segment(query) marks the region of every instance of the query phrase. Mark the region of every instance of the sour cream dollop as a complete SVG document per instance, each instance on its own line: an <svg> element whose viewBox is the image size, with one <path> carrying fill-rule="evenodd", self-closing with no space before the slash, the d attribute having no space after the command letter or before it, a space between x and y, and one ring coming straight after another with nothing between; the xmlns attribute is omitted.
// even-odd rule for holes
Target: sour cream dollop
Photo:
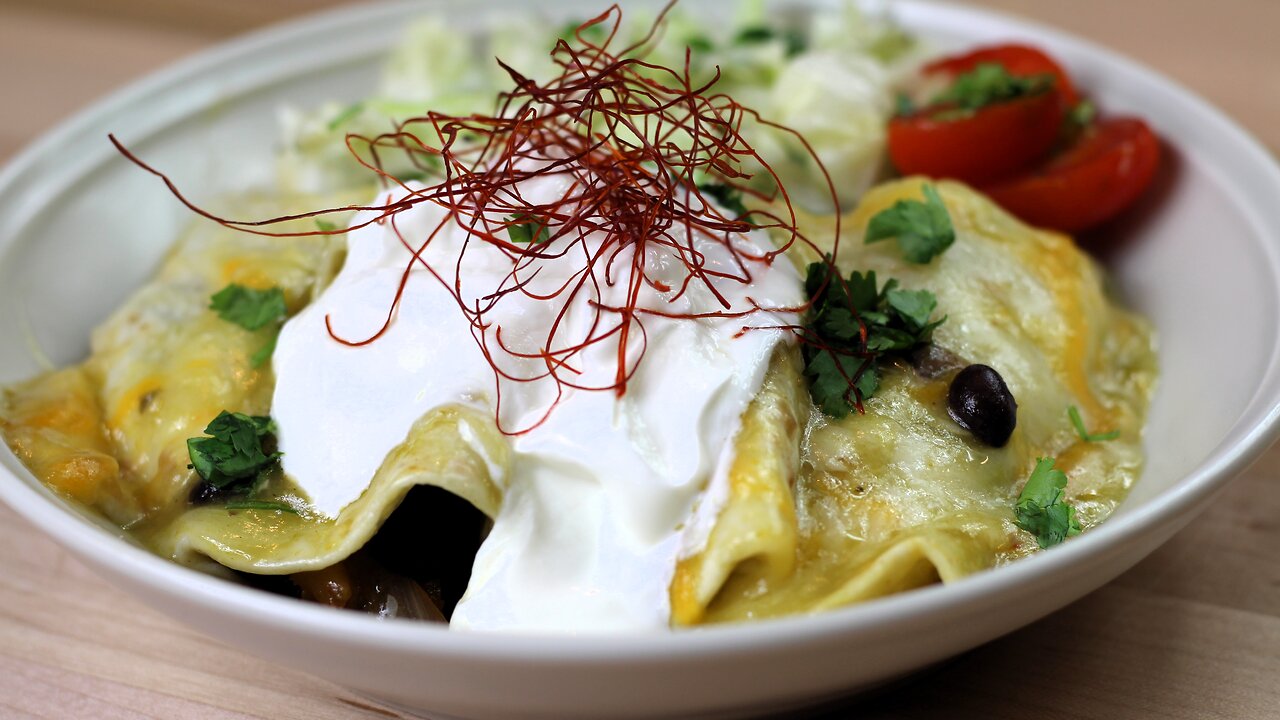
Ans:
<svg viewBox="0 0 1280 720"><path fill-rule="evenodd" d="M742 328L794 325L794 314L772 310L744 317L687 319L644 315L644 333L631 334L629 353L646 344L643 360L622 394L568 389L547 415L558 388L553 379L501 385L503 427L534 429L512 436L511 473L495 480L505 492L501 509L476 559L470 584L451 621L454 628L572 633L667 628L669 621L668 587L685 540L705 531L694 518L695 505L725 496L708 485L726 482L729 449L747 406L758 392L774 349L789 337L783 329L742 332ZM278 380L272 404L285 471L309 498L315 512L332 518L363 493L388 452L403 441L413 423L435 407L463 403L495 412L496 376L449 287L457 281L470 302L499 286L513 271L513 258L451 221L432 237L421 257L436 273L414 266L390 328L372 344L351 348L332 339L325 318L339 337L364 339L382 326L411 256L401 237L416 247L440 226L445 210L422 202L394 219L349 232L346 263L329 288L283 327L273 359ZM677 298L689 268L670 255L651 251L645 254L646 275L657 282L642 286L637 306L680 315L726 311L707 287L694 282ZM802 303L801 279L787 258L747 263L752 282L713 281L732 312L761 307L794 307ZM561 305L512 297L485 316L515 342L544 338ZM605 233L595 231L551 241L576 243L574 251L539 263L532 288L556 288L583 271L585 254L605 243ZM617 339L592 345L575 362L584 385L607 385L617 371ZM587 294L568 303L561 327L562 338L586 338L600 312ZM741 275L737 259L723 243L696 233L691 242L709 267ZM537 175L521 183L520 194L532 203L550 201L568 190L566 177ZM764 231L730 236L740 253L757 257L774 248ZM626 282L600 283L600 304L625 306ZM635 246L621 250L613 265L626 267ZM378 198L386 203L404 195L403 191ZM714 517L704 505L696 516ZM362 213L352 226L372 217Z"/></svg>

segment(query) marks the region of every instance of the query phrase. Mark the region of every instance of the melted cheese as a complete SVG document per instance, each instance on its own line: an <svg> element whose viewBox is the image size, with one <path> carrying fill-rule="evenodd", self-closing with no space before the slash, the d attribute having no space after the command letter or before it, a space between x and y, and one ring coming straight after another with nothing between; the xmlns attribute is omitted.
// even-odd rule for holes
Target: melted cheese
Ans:
<svg viewBox="0 0 1280 720"><path fill-rule="evenodd" d="M1108 517L1142 466L1141 428L1155 377L1151 333L1144 323L1107 301L1098 268L1064 236L1028 229L961 184L938 183L958 232L955 245L928 266L906 264L892 242L864 245L861 235L871 216L900 199L921 197L920 180L906 180L876 188L845 220L837 263L933 291L946 320L934 340L963 359L995 366L1019 400L1018 425L1007 447L994 449L976 443L946 416L947 376L923 379L905 364L890 365L865 414L834 421L812 410L795 351L766 340L723 348L736 326L711 327L704 337L653 332L655 352L634 389L652 386L652 402L619 403L596 392L594 406L563 414L557 433L511 440L494 427L489 365L463 355L476 347L430 298L412 294L400 314L401 339L384 345L378 373L399 379L361 399L364 379L332 362L341 353L319 322L328 311L348 334L377 327L386 295L347 295L348 277L291 323L276 359L281 381L247 363L267 338L222 321L207 310L208 298L228 281L284 288L292 309L306 306L331 275L341 249L321 239L266 240L206 227L181 242L157 276L97 331L87 363L4 390L0 426L11 448L49 486L128 525L156 551L210 570L208 560L247 572L288 573L329 569L365 544L413 485L435 485L466 499L496 521L457 621L471 626L579 630L680 624L810 612L959 577L1034 552L1035 542L1012 525L1011 506L1037 456L1052 455L1069 475L1067 493L1086 529ZM278 415L291 469L337 462L315 438L340 449L343 431L325 434L315 424L336 417L362 433L358 471L331 478L333 491L295 472L322 512L313 516L186 506L192 485L184 444L222 409ZM397 246L374 233L351 245L347 271L400 272ZM1090 429L1121 431L1117 442L1081 443L1065 415L1068 405L1079 406ZM433 352L449 364L440 383L404 384ZM700 367L672 383L670 367ZM807 235L821 239L827 221L815 220ZM539 410L535 396L514 412ZM329 362L328 379L314 375Z"/></svg>
<svg viewBox="0 0 1280 720"><path fill-rule="evenodd" d="M954 245L926 266L906 263L894 242L865 245L862 236L871 217L900 200L922 198L921 180L909 179L875 188L844 221L837 262L845 271L874 269L881 278L896 277L905 288L932 290L938 297L938 314L949 318L934 334L934 342L969 363L989 364L1002 374L1018 402L1018 425L1005 448L986 447L957 426L947 414L947 393L953 373L923 378L903 361L884 367L880 390L866 405L866 414L835 420L813 412L803 436L789 522L778 522L778 503L759 490L731 494L706 547L683 559L671 593L676 623L734 620L820 610L965 575L1034 551L1036 543L1011 523L1014 502L1037 457L1055 455L1070 478L1067 493L1086 528L1106 518L1141 471L1143 418L1155 378L1150 330L1106 299L1097 267L1067 237L1026 227L968 188L954 183L938 184L958 234ZM1120 439L1104 443L1080 443L1066 415L1069 405L1079 406L1091 428L1120 430ZM801 417L807 398L792 398L790 413Z"/></svg>

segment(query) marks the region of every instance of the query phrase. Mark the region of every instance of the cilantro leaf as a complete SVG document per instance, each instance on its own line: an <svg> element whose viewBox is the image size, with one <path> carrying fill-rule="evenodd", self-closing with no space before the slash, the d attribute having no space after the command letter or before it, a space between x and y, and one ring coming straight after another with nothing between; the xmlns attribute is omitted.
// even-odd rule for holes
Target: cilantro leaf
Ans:
<svg viewBox="0 0 1280 720"><path fill-rule="evenodd" d="M861 338L862 328L852 311L843 307L833 307L821 313L817 318L814 324L824 338L837 340L844 343L854 343Z"/></svg>
<svg viewBox="0 0 1280 720"><path fill-rule="evenodd" d="M1075 509L1064 501L1067 478L1063 472L1054 467L1054 458L1039 458L1035 468L1019 496L1014 510L1015 523L1018 527L1035 535L1038 545L1043 549L1063 542L1065 538L1080 534L1081 527L1076 517Z"/></svg>
<svg viewBox="0 0 1280 720"><path fill-rule="evenodd" d="M889 279L880 287L874 271L852 273L845 280L828 257L826 261L809 264L804 285L812 301L804 325L804 335L810 342L805 350L806 374L810 380L810 394L816 404L829 416L843 418L860 406L860 402L874 395L879 386L881 358L888 353L907 353L930 340L933 330L945 320L929 321L937 305L937 298L929 291L899 290L897 280Z"/></svg>
<svg viewBox="0 0 1280 720"><path fill-rule="evenodd" d="M976 110L996 103L1003 102L1045 91L1054 85L1053 75L1017 76L1011 75L1005 67L998 63L979 63L973 70L956 76L951 85L933 99L933 104L948 104L967 110Z"/></svg>
<svg viewBox="0 0 1280 720"><path fill-rule="evenodd" d="M515 224L508 225L508 232L511 239L514 243L539 245L548 242L550 238L550 231L545 223L530 215L524 214L514 214L508 219Z"/></svg>
<svg viewBox="0 0 1280 720"><path fill-rule="evenodd" d="M877 365L873 363L868 365L863 371L862 375L858 377L855 387L861 397L867 398L872 397L879 388L879 371Z"/></svg>
<svg viewBox="0 0 1280 720"><path fill-rule="evenodd" d="M875 215L868 224L865 240L867 244L896 238L905 258L912 263L926 264L953 244L955 237L954 228L945 205L933 185L925 183L923 190L925 201L899 200L891 207Z"/></svg>
<svg viewBox="0 0 1280 720"><path fill-rule="evenodd" d="M234 323L250 331L255 331L271 323L282 320L288 314L283 292L280 288L274 287L267 290L258 290L233 283L228 285L211 297L210 309L215 311L221 319Z"/></svg>
<svg viewBox="0 0 1280 720"><path fill-rule="evenodd" d="M905 320L910 328L916 330L922 329L929 324L929 319L936 308L937 304L936 296L931 292L922 290L915 291L892 289L886 293L888 305L901 317Z"/></svg>
<svg viewBox="0 0 1280 720"><path fill-rule="evenodd" d="M737 189L722 183L706 182L697 186L700 191L714 200L732 216L736 218L740 218L748 214L748 210L744 204L741 191Z"/></svg>
<svg viewBox="0 0 1280 720"><path fill-rule="evenodd" d="M278 452L267 452L264 448L264 440L273 439L275 425L269 417L248 415L223 411L204 430L206 436L187 439L187 445L191 463L188 467L195 470L206 483L220 489L245 481L256 480L262 473L270 471L282 454Z"/></svg>
<svg viewBox="0 0 1280 720"><path fill-rule="evenodd" d="M895 280L891 279L887 282L883 291L877 289L876 275L874 271L869 271L864 275L854 270L848 279L847 285L848 289L847 295L849 304L857 311L864 314L875 310L883 294L897 284Z"/></svg>
<svg viewBox="0 0 1280 720"><path fill-rule="evenodd" d="M1087 430L1077 407L1071 404L1068 408L1069 418L1077 433L1082 441L1092 443L1109 441L1117 439L1120 434L1118 430L1102 433L1092 433Z"/></svg>
<svg viewBox="0 0 1280 720"><path fill-rule="evenodd" d="M815 352L806 364L805 373L811 379L810 392L815 402L825 414L835 418L845 418L854 408L853 395L855 387L864 398L872 395L878 386L878 377L873 367L868 366L859 377L858 372L867 361L859 357L837 353L829 350Z"/></svg>
<svg viewBox="0 0 1280 720"><path fill-rule="evenodd" d="M823 286L828 283L828 278L832 282L836 282L837 269L833 262L814 262L809 264L806 269L805 284L805 293L816 308L825 298L825 292L831 288Z"/></svg>
<svg viewBox="0 0 1280 720"><path fill-rule="evenodd" d="M318 230L322 232L331 232L337 229L336 225L322 218L315 218L315 224Z"/></svg>
<svg viewBox="0 0 1280 720"><path fill-rule="evenodd" d="M288 315L283 291L276 286L267 290L259 290L232 283L228 285L211 297L210 309L218 313L220 318L238 325L249 331L255 331L274 323L278 324ZM251 356L250 363L253 368L259 368L271 358L277 343L279 331L278 326L266 344ZM317 225L322 230L327 229L321 224L324 220L317 220Z"/></svg>
<svg viewBox="0 0 1280 720"><path fill-rule="evenodd" d="M252 355L250 359L250 365L255 369L261 368L272 357L277 345L279 336L279 332L275 332L271 337L266 344Z"/></svg>
<svg viewBox="0 0 1280 720"><path fill-rule="evenodd" d="M898 328L886 326L873 326L869 331L866 346L869 351L882 353L896 351L906 351L920 344L915 335Z"/></svg>

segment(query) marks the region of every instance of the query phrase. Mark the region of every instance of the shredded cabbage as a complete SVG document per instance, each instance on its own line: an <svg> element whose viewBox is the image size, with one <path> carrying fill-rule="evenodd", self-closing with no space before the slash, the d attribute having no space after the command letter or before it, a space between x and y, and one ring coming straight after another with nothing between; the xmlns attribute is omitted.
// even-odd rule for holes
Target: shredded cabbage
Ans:
<svg viewBox="0 0 1280 720"><path fill-rule="evenodd" d="M863 14L851 1L836 9L774 13L760 0L740 1L730 22L710 22L691 11L678 10L670 15L659 40L646 49L648 60L667 67L683 68L687 48L694 82L708 82L720 72L714 90L805 136L825 165L846 207L854 203L882 172L886 124L893 111L893 81L918 59L913 40L886 17ZM284 108L280 117L283 140L278 160L279 182L286 191L322 193L369 183L369 175L351 156L344 139L350 133L371 136L391 130L396 123L435 110L451 114L493 113L497 94L513 86L511 78L494 57L534 80L545 81L558 72L549 55L558 37L571 42L577 23L554 23L530 14L507 14L490 22L488 35L481 41L449 27L440 17L428 17L409 26L402 41L391 51L375 94L354 106L331 102L308 110ZM796 200L813 211L831 210L826 181L795 138L761 124L743 131L776 170ZM629 12L614 47L638 41L653 23L652 13ZM419 169L391 164L387 169L401 176L419 174ZM425 124L413 127L418 135L431 131Z"/></svg>

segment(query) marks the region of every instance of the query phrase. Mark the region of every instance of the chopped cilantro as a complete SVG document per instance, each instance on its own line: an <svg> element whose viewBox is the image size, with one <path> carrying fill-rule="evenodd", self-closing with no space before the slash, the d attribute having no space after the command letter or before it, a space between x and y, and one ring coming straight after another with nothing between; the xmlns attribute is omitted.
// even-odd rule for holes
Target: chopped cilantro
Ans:
<svg viewBox="0 0 1280 720"><path fill-rule="evenodd" d="M315 224L318 230L322 232L331 232L337 229L336 225L322 218L315 219Z"/></svg>
<svg viewBox="0 0 1280 720"><path fill-rule="evenodd" d="M1041 548L1047 548L1062 542L1068 537L1077 535L1082 531L1076 516L1075 509L1064 501L1067 478L1063 472L1055 468L1053 458L1039 458L1036 466L1018 498L1014 512L1016 526L1033 534Z"/></svg>
<svg viewBox="0 0 1280 720"><path fill-rule="evenodd" d="M276 346L280 324L287 315L287 308L283 292L280 288L274 287L267 290L259 290L232 283L211 297L210 309L218 313L220 318L238 325L249 331L255 331L272 324L277 325L268 342L250 357L251 367L259 368L269 360ZM317 220L317 225L323 221Z"/></svg>
<svg viewBox="0 0 1280 720"><path fill-rule="evenodd" d="M925 201L899 200L891 207L875 215L868 224L865 240L868 244L896 237L905 258L912 263L925 264L946 250L955 240L954 228L946 207L933 185L925 183L923 190Z"/></svg>
<svg viewBox="0 0 1280 720"><path fill-rule="evenodd" d="M966 110L976 110L992 104L1003 102L1038 93L1052 87L1054 80L1052 75L1018 76L1011 75L1004 66L997 63L980 63L973 70L956 76L951 86L935 97L933 103L953 106Z"/></svg>
<svg viewBox="0 0 1280 720"><path fill-rule="evenodd" d="M272 356L276 348L279 336L279 331L272 334L268 342L250 357L250 366L256 369L262 367Z"/></svg>
<svg viewBox="0 0 1280 720"><path fill-rule="evenodd" d="M219 489L247 481L255 481L275 467L281 452L267 452L264 448L264 440L273 439L275 425L269 417L248 415L223 411L204 430L206 436L187 439L187 445L191 463L188 467L195 470L206 483Z"/></svg>
<svg viewBox="0 0 1280 720"><path fill-rule="evenodd" d="M699 191L712 199L736 218L741 218L747 215L748 211L744 203L741 191L728 185L716 182L706 182L698 185Z"/></svg>
<svg viewBox="0 0 1280 720"><path fill-rule="evenodd" d="M1087 430L1077 407L1073 405L1068 407L1068 416L1078 435L1082 441L1091 443L1108 441L1117 439L1120 434L1118 430L1102 433L1092 433Z"/></svg>
<svg viewBox="0 0 1280 720"><path fill-rule="evenodd" d="M217 312L219 317L251 331L257 330L271 323L281 321L287 313L283 291L276 287L266 290L259 290L232 283L228 285L212 296L209 308Z"/></svg>
<svg viewBox="0 0 1280 720"><path fill-rule="evenodd" d="M810 395L825 414L838 418L846 417L879 388L881 359L887 354L908 352L930 340L932 333L946 318L930 321L937 304L936 297L926 290L899 290L897 281L892 278L879 287L874 270L863 274L855 271L846 279L840 278L838 270L829 261L812 263L807 270L805 288L812 301L805 322L805 374L810 378Z"/></svg>
<svg viewBox="0 0 1280 720"><path fill-rule="evenodd" d="M918 333L930 325L929 319L938 304L933 293L921 290L913 291L892 289L885 294L888 303L904 321L908 330L914 333Z"/></svg>
<svg viewBox="0 0 1280 720"><path fill-rule="evenodd" d="M840 354L830 351L817 351L805 365L805 373L810 379L810 392L814 401L826 415L837 418L846 417L855 408L850 398L851 389L856 389L860 398L870 397L878 387L878 376L873 366L862 367L866 360L857 356Z"/></svg>
<svg viewBox="0 0 1280 720"><path fill-rule="evenodd" d="M510 221L514 224L508 225L508 232L512 242L523 244L544 244L550 239L550 231L545 223L527 214L517 214L511 216Z"/></svg>

